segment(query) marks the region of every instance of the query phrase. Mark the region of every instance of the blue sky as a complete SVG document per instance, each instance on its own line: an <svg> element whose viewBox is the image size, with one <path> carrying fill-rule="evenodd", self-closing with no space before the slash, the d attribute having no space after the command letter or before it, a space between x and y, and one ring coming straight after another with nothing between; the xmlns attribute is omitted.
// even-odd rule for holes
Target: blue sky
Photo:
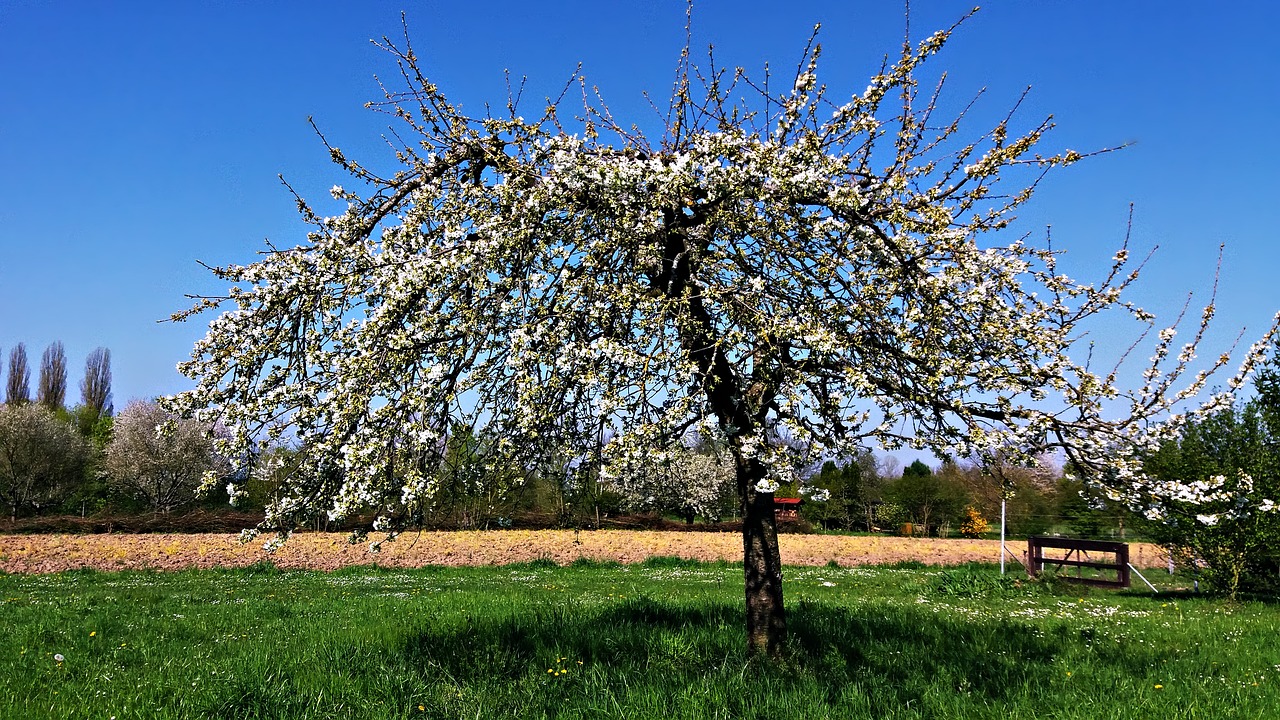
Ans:
<svg viewBox="0 0 1280 720"><path fill-rule="evenodd" d="M346 182L306 123L309 115L350 158L386 159L380 138L387 120L361 107L380 96L374 75L391 78L395 67L368 40L399 33L402 9L428 73L453 99L472 111L505 101L503 69L528 76L534 100L558 89L580 60L619 117L652 122L642 91L664 98L684 36L684 5L680 1L523 3L388 2L111 2L6 0L0 4L0 224L0 345L5 357L16 342L25 342L34 364L47 343L60 339L67 348L74 396L84 358L97 345L112 349L117 408L131 398L175 392L190 384L174 370L204 330L199 323L157 323L188 304L183 293L213 293L221 289L196 261L219 264L248 262L266 239L294 243L306 232L276 174L322 205L328 187ZM1044 147L1086 150L1132 142L1133 147L1083 163L1047 180L1017 228L1036 236L1051 222L1056 245L1069 251L1063 266L1077 276L1096 276L1121 241L1130 202L1135 203L1134 248L1161 247L1134 299L1162 317L1176 312L1189 290L1206 300L1219 244L1226 243L1218 317L1208 347L1224 348L1244 326L1247 341L1263 332L1280 304L1272 257L1280 221L1275 172L1280 163L1280 56L1272 39L1280 14L1273 3L1188 3L989 2L931 66L949 71L949 97L959 103L986 86L981 114L1001 115L1027 84L1033 90L1020 115L1029 126L1051 112L1059 125ZM718 63L757 69L766 61L789 74L815 21L823 23L823 81L841 94L861 91L883 55L897 51L903 32L903 9L893 2L776 2L708 0L695 7L694 46L715 43ZM960 3L916 1L911 26L917 38L951 23L968 8Z"/></svg>

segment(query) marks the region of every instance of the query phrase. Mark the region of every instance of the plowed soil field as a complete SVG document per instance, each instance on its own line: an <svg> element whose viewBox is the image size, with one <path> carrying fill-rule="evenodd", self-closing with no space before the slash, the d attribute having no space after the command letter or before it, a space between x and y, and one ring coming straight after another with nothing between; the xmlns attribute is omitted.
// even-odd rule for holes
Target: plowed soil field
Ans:
<svg viewBox="0 0 1280 720"><path fill-rule="evenodd" d="M658 555L704 560L742 560L742 536L732 533L675 532L608 530L575 532L552 530L524 531L413 532L383 545L380 554L371 554L367 545L350 545L344 533L300 533L270 556L258 542L243 545L232 534L196 534L0 535L0 570L11 573L48 573L80 568L107 570L142 569L168 570L244 566L269 559L279 567L331 570L350 565L371 564L392 567L432 565L489 565L548 559L564 565L579 558L636 563ZM780 536L782 561L792 565L823 565L833 560L843 566L891 563L910 560L945 565L974 561L999 562L999 541L877 536L784 535ZM1138 567L1162 567L1167 561L1164 552L1151 544L1131 543L1129 560ZM1008 547L1021 558L1026 543L1010 542Z"/></svg>

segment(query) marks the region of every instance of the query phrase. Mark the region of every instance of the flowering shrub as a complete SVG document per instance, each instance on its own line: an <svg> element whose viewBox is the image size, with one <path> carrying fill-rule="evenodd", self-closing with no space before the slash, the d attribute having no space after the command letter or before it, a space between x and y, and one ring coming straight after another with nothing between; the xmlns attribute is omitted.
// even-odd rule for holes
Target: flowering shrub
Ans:
<svg viewBox="0 0 1280 720"><path fill-rule="evenodd" d="M114 435L106 450L105 466L113 484L122 491L138 497L153 509L167 513L194 500L197 488L207 474L219 478L229 475L230 461L213 450L215 439L222 430L197 421L176 418L153 401L134 400L114 420ZM234 505L243 493L240 485L232 484L227 488ZM165 425L172 425L167 432L160 431Z"/></svg>
<svg viewBox="0 0 1280 720"><path fill-rule="evenodd" d="M0 406L0 508L7 512L10 519L54 506L63 499L83 474L88 457L88 448L72 427L42 405L33 403L9 403Z"/></svg>
<svg viewBox="0 0 1280 720"><path fill-rule="evenodd" d="M1147 477L1137 488L1139 496L1131 499L1130 506L1146 520L1146 532L1170 551L1176 563L1199 574L1211 588L1233 597L1240 591L1274 594L1280 589L1280 516L1276 505L1280 497L1280 453L1276 450L1280 435L1280 394L1269 390L1267 383L1276 373L1274 362L1259 375L1259 396L1241 406L1229 408L1184 428L1179 438L1165 443L1146 460Z"/></svg>
<svg viewBox="0 0 1280 720"><path fill-rule="evenodd" d="M960 531L963 536L967 538L979 538L986 534L989 529L989 525L987 521L978 510L971 506L966 508L965 513L965 518L960 527Z"/></svg>

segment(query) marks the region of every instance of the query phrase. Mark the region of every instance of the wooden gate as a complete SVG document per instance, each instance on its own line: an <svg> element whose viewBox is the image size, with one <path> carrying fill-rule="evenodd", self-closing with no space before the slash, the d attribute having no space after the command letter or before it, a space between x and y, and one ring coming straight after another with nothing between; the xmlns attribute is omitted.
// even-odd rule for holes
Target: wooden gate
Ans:
<svg viewBox="0 0 1280 720"><path fill-rule="evenodd" d="M1028 573L1033 576L1039 575L1046 566L1052 566L1059 571L1058 578L1069 581L1098 586L1126 588L1130 587L1130 572L1128 548L1126 543L1110 541L1076 539L1056 537L1033 536L1028 539ZM1115 572L1116 578L1083 576L1084 569L1092 569ZM1047 557L1044 553L1045 549L1067 550L1064 557ZM1105 561L1100 558L1094 558L1091 553L1114 555L1114 561ZM1062 572L1063 568L1075 568L1075 575Z"/></svg>

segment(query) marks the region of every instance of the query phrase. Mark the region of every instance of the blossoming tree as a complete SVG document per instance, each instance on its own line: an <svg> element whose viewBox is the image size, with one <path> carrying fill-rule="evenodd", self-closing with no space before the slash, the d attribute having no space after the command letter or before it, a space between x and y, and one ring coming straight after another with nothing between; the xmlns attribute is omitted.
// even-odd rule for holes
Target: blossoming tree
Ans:
<svg viewBox="0 0 1280 720"><path fill-rule="evenodd" d="M171 400L175 408L231 429L230 457L291 431L307 457L268 512L266 526L286 530L321 512L335 519L374 508L378 529L390 529L432 494L444 432L460 423L484 429L510 458L532 469L596 448L607 473L664 460L690 430L728 450L742 507L748 648L776 655L785 637L782 577L771 493L817 457L847 456L873 442L889 449L905 444L963 455L1062 448L1079 467L1133 470L1123 449L1148 440L1150 420L1204 387L1204 373L1173 389L1187 361L1167 361L1170 337L1161 337L1145 386L1129 394L1070 354L1087 322L1108 309L1152 320L1120 296L1135 277L1123 248L1100 283L1078 283L1057 271L1055 251L1019 240L999 244L985 238L1008 223L1044 171L1079 160L1080 153L1035 154L1048 120L1015 133L1008 117L971 142L957 142L961 122L933 118L937 94L918 91L917 67L941 48L950 30L905 47L860 93L836 99L817 79L819 47L812 42L781 93L777 82L682 59L662 132L648 135L615 118L579 78L584 104L571 123L554 100L525 117L516 95L498 115L465 116L424 73L409 43L384 42L402 69L404 86L373 106L395 117L399 171L383 177L330 144L329 152L359 189L333 187L346 212L325 218L300 197L297 205L312 229L301 245L271 246L257 262L214 269L232 287L224 297L206 297L178 319L225 306L181 370L198 385ZM1003 190L1002 175L1026 169L1027 184Z"/></svg>
<svg viewBox="0 0 1280 720"><path fill-rule="evenodd" d="M719 520L722 501L734 479L735 469L727 455L678 446L663 454L668 456L665 461L634 468L635 474L629 477L615 477L614 486L619 493L624 510L668 512L673 513L692 523L697 516L715 520Z"/></svg>
<svg viewBox="0 0 1280 720"><path fill-rule="evenodd" d="M124 492L144 500L153 510L166 513L195 499L196 491L206 473L219 478L226 476L230 462L214 451L212 438L217 436L221 429L191 420L174 418L155 402L134 399L117 417L113 424L113 436L106 448L104 464L112 484ZM168 433L157 432L161 426L172 425Z"/></svg>

